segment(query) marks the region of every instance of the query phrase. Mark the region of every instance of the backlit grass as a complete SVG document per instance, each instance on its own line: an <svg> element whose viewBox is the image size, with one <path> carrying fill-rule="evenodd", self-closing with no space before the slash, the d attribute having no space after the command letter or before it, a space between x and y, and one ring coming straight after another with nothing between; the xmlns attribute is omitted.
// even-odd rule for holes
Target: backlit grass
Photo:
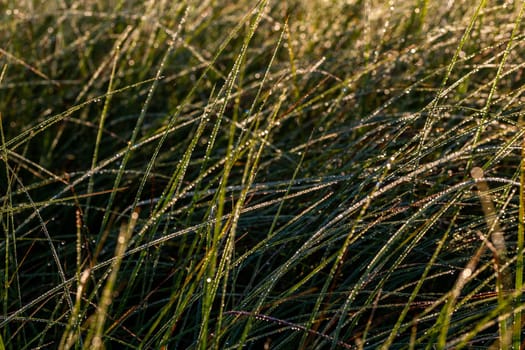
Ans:
<svg viewBox="0 0 525 350"><path fill-rule="evenodd" d="M519 349L522 343L523 236L525 171L523 113L524 67L523 4L517 1L358 1L94 1L12 1L0 6L0 156L1 284L0 349L58 348L63 349L346 349Z"/></svg>

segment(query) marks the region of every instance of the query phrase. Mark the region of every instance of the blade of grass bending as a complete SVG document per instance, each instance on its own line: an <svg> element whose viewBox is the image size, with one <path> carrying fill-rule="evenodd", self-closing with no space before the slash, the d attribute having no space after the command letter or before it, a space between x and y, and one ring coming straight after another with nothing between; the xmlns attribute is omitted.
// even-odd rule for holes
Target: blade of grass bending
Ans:
<svg viewBox="0 0 525 350"><path fill-rule="evenodd" d="M117 173L113 186L114 189L118 188L123 177L124 171L131 156L132 148L136 141L140 131L149 106L151 102L158 83L162 78L162 73L164 70L164 66L174 47L174 43L171 43L162 58L156 73L155 77L145 100L129 141ZM97 239L98 242L102 236L110 217L112 207L116 196L116 192L112 192L105 209Z"/></svg>
<svg viewBox="0 0 525 350"><path fill-rule="evenodd" d="M169 134L172 127L179 114L177 111L169 120L168 124L153 153L151 157L146 166L144 174L142 177L132 205L131 206L131 210L134 211L140 199L142 192L149 177L161 148L163 146L166 139ZM170 48L174 47L176 40L178 38L189 12L190 6L183 6L184 12L175 33L170 33L171 37L171 43ZM195 85L186 98L187 100L193 94L193 90L197 88ZM184 105L186 101L182 101L182 105ZM180 111L182 108L177 110Z"/></svg>
<svg viewBox="0 0 525 350"><path fill-rule="evenodd" d="M103 108L100 117L97 134L95 142L91 164L91 170L93 171L97 164L99 151L106 119L111 101L114 81L115 77L117 64L121 53L120 46L127 37L131 31L132 27L128 26L117 42L115 44L113 51L114 58L107 89L107 92ZM84 212L84 220L88 220L91 198L88 196ZM94 176L90 176L88 183L87 192L88 194L93 192L94 184Z"/></svg>
<svg viewBox="0 0 525 350"><path fill-rule="evenodd" d="M368 198L370 200L365 201L357 217L354 221L349 233L346 235L345 240L334 262L324 285L321 297L324 298L327 293L329 285L332 284L335 279L340 272L340 268L347 253L358 226L369 207L372 202L372 195L378 190L385 179L391 167L385 166L378 180L377 185L373 188L372 193ZM346 312L343 310L339 316L334 336L335 341L331 345L331 349L334 349L339 339L339 335L342 325L343 315ZM351 305L348 303L344 305Z"/></svg>
<svg viewBox="0 0 525 350"><path fill-rule="evenodd" d="M498 304L503 304L506 299L506 295L513 287L510 274L509 269L501 269L508 261L506 245L503 231L499 224L499 220L490 195L490 190L484 178L484 172L480 167L474 167L471 172L472 177L476 180L476 184L478 195L480 199L481 205L487 225L488 233L496 251L495 262L495 266L497 270L496 290L498 297ZM502 346L510 346L511 340L509 330L511 320L500 320L499 327Z"/></svg>
<svg viewBox="0 0 525 350"><path fill-rule="evenodd" d="M7 57L8 59L13 61L23 66L35 74L57 86L61 86L58 82L51 79L41 71L27 63L25 61L18 57L8 52L1 48L0 49L0 54L1 54Z"/></svg>
<svg viewBox="0 0 525 350"><path fill-rule="evenodd" d="M345 324L344 320L344 316L349 314L350 307L357 297L359 293L368 282L371 276L382 268L388 262L391 257L397 259L389 268L390 272L394 270L415 246L416 244L431 227L457 200L461 194L461 190L471 186L472 181L465 181L450 187L445 190L430 197L428 201L424 203L418 211L403 223L381 248L366 266L358 281L355 284L345 299L343 306L338 311L337 327L334 331L334 339L338 340L340 332ZM410 236L416 235L400 255L397 257L399 248L391 249L397 239L401 238L402 233L418 218L425 213L425 211L429 206L434 205L442 198L452 193L456 193L455 200L452 200L441 207L439 211L429 218L419 231ZM358 320L354 318L351 325L355 325Z"/></svg>
<svg viewBox="0 0 525 350"><path fill-rule="evenodd" d="M451 222L448 229L444 233L425 268L424 272L419 279L408 300L406 304L391 331L386 341L381 347L381 349L385 350L389 348L392 344L398 333L407 314L413 302L418 295L420 290L428 275L431 269L434 265L447 240L451 230L459 214L459 209L458 209Z"/></svg>
<svg viewBox="0 0 525 350"><path fill-rule="evenodd" d="M24 191L34 211L34 213L38 219L43 233L48 243L55 263L57 267L59 276L64 287L65 296L70 312L73 310L73 303L70 294L69 286L66 282L67 280L59 257L56 249L53 243L53 241L49 233L45 222L40 214L40 209L37 208L31 196L28 191ZM24 185L21 179L12 171L13 176L22 189Z"/></svg>
<svg viewBox="0 0 525 350"><path fill-rule="evenodd" d="M286 267L291 265L297 261L304 252L312 247L331 227L356 211L370 201L382 195L403 183L407 183L411 182L415 175L422 173L441 164L462 156L471 148L467 147L465 149L445 156L435 161L426 164L408 174L394 180L377 189L373 193L358 201L342 212L325 224L311 237L289 258L285 264L275 270L271 277L271 280L266 283L261 282L261 285L254 290L253 295L257 296L258 302L253 312L259 313L265 299L275 284L287 271ZM468 181L455 186L450 190L454 191L463 186L470 186L472 182ZM349 307L355 294L347 302L345 308ZM247 298L241 305L241 308L251 299ZM437 196L434 200L440 198Z"/></svg>
<svg viewBox="0 0 525 350"><path fill-rule="evenodd" d="M465 267L460 273L450 293L447 301L441 312L436 324L441 324L441 328L438 340L437 349L444 349L446 345L447 336L450 324L450 320L457 301L463 288L472 276L473 273L476 269L481 256L486 251L486 246L483 241L482 244L471 258Z"/></svg>
<svg viewBox="0 0 525 350"><path fill-rule="evenodd" d="M482 10L485 6L487 0L481 0L475 12L471 18L468 26L460 40L460 42L455 51L452 59L446 70L445 76L442 81L438 92L429 106L429 113L426 119L422 135L417 150L417 159L420 159L426 140L435 121L435 111L442 96L443 92L452 72L452 71L456 64L471 32ZM418 163L414 166L417 167Z"/></svg>
<svg viewBox="0 0 525 350"><path fill-rule="evenodd" d="M169 200L166 204L155 210L155 213L145 226L145 227L149 225L149 223L155 221L154 219L164 211L165 211L167 207L172 206L177 199L180 198L190 189L195 186L197 194L199 185L209 171L215 169L220 165L226 164L226 160L219 161L206 170L205 166L209 160L212 148L219 130L220 123L222 119L222 112L220 112L214 127L207 146L204 158L204 162L201 166L200 174L195 181L194 181L174 197ZM237 154L243 153L248 143L242 143L236 148ZM251 112L255 108L255 104L258 99L262 86L262 82L261 85L250 110ZM180 314L185 307L186 307L184 302L177 306L176 314ZM172 331L172 327L166 327L168 330L164 338L163 343L166 342ZM233 36L233 34L238 32L239 28L237 26L225 42L229 42ZM210 223L222 222L223 219L219 220L212 219ZM263 80L266 81L266 79L270 66L268 66L267 71ZM176 321L178 317L173 317L170 323L172 323ZM219 93L220 96L224 90L224 86ZM224 43L220 49L221 53L224 48ZM217 102L214 102L211 108L213 109ZM266 144L266 137L261 141ZM276 52L272 57L272 63ZM196 194L192 197L196 200ZM242 24L246 21L243 19ZM217 56L212 60L215 61ZM144 229L140 231L144 233ZM232 81L233 84L236 81ZM214 193L218 194L218 191ZM167 307L171 307L169 304ZM229 218L229 216L224 216Z"/></svg>
<svg viewBox="0 0 525 350"><path fill-rule="evenodd" d="M460 310L465 306L468 301L473 299L476 294L485 286L489 284L490 279L485 280L482 284L473 285L474 289L469 291L461 300L459 298L464 286L471 280L476 280L477 276L484 270L493 268L495 264L488 262L478 268L478 264L482 256L489 247L495 253L496 249L493 245L480 231L476 231L482 243L459 274L453 287L445 296L446 302L437 319L433 328L435 330L433 334L439 331L440 333L437 339L437 348L442 349L446 348L449 329L453 324L450 321L455 310ZM506 196L507 200L500 209L500 213L504 213L513 196L514 190ZM426 341L428 345L435 342L431 334L431 338Z"/></svg>
<svg viewBox="0 0 525 350"><path fill-rule="evenodd" d="M388 255L384 256L382 260L387 261L393 261L388 265L388 269L383 273L384 275L363 305L368 306L373 302L375 294L380 295L381 289L389 277L393 275L401 264L411 252L417 249L417 245L423 238L452 207L458 202L462 195L462 189L465 188L464 184L460 184L441 192L438 196L431 196L421 204L421 208L406 221L402 228L396 231L395 235L404 231L403 227L409 229L410 224L416 223L417 217L423 217L429 208L439 204L439 200L445 197L449 194L454 194L454 196L438 209L439 210L424 219L422 225L408 232L408 237L402 240ZM386 342L387 345L383 344L380 349L388 349L393 341L401 330L402 322L408 311L409 307L418 294L420 289L425 281L424 279L426 275L425 271L433 267L431 258L410 297L396 324L394 328ZM459 214L459 209L454 215L451 223L438 244L438 250L441 242L445 242L453 227L453 223ZM349 323L350 329L354 329L359 319L360 315L358 312ZM439 251L436 250L432 256L438 257ZM373 275L377 273L373 270L368 274ZM376 270L379 271L380 266L379 264ZM363 343L368 340L362 339ZM392 245L396 242L392 241ZM399 329L395 330L396 326Z"/></svg>
<svg viewBox="0 0 525 350"><path fill-rule="evenodd" d="M308 334L323 338L333 343L334 339L328 335L319 332L313 329L308 328L301 325L289 322L285 320L279 319L263 314L255 314L250 312L233 310L225 313L237 316L244 316L273 323L280 325L286 326L293 330L297 331L301 331ZM340 341L336 343L339 346L346 349L355 349L352 345Z"/></svg>
<svg viewBox="0 0 525 350"><path fill-rule="evenodd" d="M26 130L16 136L5 142L5 146L9 147L13 150L26 143L40 133L44 131L51 126L67 118L75 112L92 103L97 102L101 99L107 96L107 93L90 99L80 104L74 106L61 113L56 114L49 118L47 118L33 127ZM160 79L155 77L133 84L129 85L120 89L113 90L112 94L117 94L136 87L153 82Z"/></svg>
<svg viewBox="0 0 525 350"><path fill-rule="evenodd" d="M238 222L249 191L253 184L256 176L263 151L270 134L269 129L272 125L279 112L286 95L285 90L281 96L275 107L267 127L262 133L263 137L261 140L254 138L250 140L251 145L242 181L243 186L238 200L235 206L234 211L229 222L224 226L228 228L229 234L226 240L226 246L225 251L228 247L228 252L223 253L219 262L217 282L221 279L223 280L223 291L222 296L223 300L220 304L219 314L216 329L215 348L219 347L218 341L220 336L224 304L224 298L228 281L228 275L231 268L231 261L233 260L234 240ZM257 150L255 147L259 141L259 146ZM260 121L259 117L256 124ZM254 127L257 131L258 126Z"/></svg>
<svg viewBox="0 0 525 350"><path fill-rule="evenodd" d="M81 311L82 304L82 300L85 296L86 285L88 281L90 274L91 270L89 269L84 270L81 275L76 275L77 286L76 297L74 309L63 333L62 338L57 349L62 350L66 350L71 348L75 343L78 339L80 347L83 347L83 343L81 337L80 339L81 334L79 330L80 322L79 316Z"/></svg>
<svg viewBox="0 0 525 350"><path fill-rule="evenodd" d="M281 46L285 32L285 30L283 30L276 45L263 77L260 83L255 96L249 110L248 115L251 115L254 111L262 91L264 85L267 80L270 73L270 69ZM249 330L251 326L251 318L249 318L242 334L240 344L244 341L248 335ZM268 234L271 235L276 223L279 213L281 209L278 210ZM242 192L243 193L253 184L253 178L246 186L241 186ZM264 146L269 134L269 129L267 134L266 132L261 142L260 148ZM260 120L260 118L256 118L254 131L257 131ZM264 100L256 113L260 114L266 101L266 100ZM279 106L275 110L277 113L283 100L278 101ZM295 179L298 171L297 167L292 178ZM292 180L286 193L289 192L291 186ZM273 121L277 115L273 114L272 119ZM284 203L284 199L280 205L280 209ZM260 260L255 264L259 267ZM285 29L288 24L289 23L285 23ZM256 141L253 138L251 142ZM272 121L270 121L270 129ZM302 157L304 159L304 152Z"/></svg>
<svg viewBox="0 0 525 350"><path fill-rule="evenodd" d="M492 85L490 90L485 104L481 112L481 118L477 128L476 133L473 139L473 144L476 145L480 139L482 131L486 121L489 110L492 104L492 101L497 89L497 85L499 82L503 72L503 70L515 38L520 30L520 26L523 15L524 14L525 4L523 1L521 8L517 18L514 24L514 27L509 40L505 49L503 53L503 56L497 70L496 75L493 80ZM467 169L470 169L472 162L472 156L467 163Z"/></svg>
<svg viewBox="0 0 525 350"><path fill-rule="evenodd" d="M78 195L47 200L47 201L29 203L12 206L8 209L0 209L0 215L7 213L16 213L21 212L28 209L37 208L43 209L48 207L52 205L58 205L62 204L67 205L70 201L84 198L88 198L106 194L110 193L114 190L106 190ZM123 191L127 189L127 187L116 188L117 193Z"/></svg>
<svg viewBox="0 0 525 350"><path fill-rule="evenodd" d="M138 211L134 211L128 224L122 224L117 241L117 245L115 249L115 257L110 267L111 271L103 289L101 300L98 303L96 312L90 325L90 329L85 342L89 347L91 349L98 350L103 348L103 341L102 337L109 307L111 305L113 298L113 292L122 260L126 251L129 241L139 216Z"/></svg>
<svg viewBox="0 0 525 350"><path fill-rule="evenodd" d="M74 186L82 183L91 176L100 171L102 171L110 164L115 162L124 156L126 152L125 150L120 150L115 154L101 162L97 165L95 169L83 173L77 178L74 181L70 182L65 181L66 185L64 188L51 197L51 199L56 199L65 193L72 190ZM138 149L152 142L161 137L161 135L154 135L144 140L143 140L132 146L132 150ZM35 214L32 214L17 226L17 231L22 229L26 225L35 217ZM149 226L152 223L148 221L146 229L141 230L141 234L146 231ZM64 180L56 177L57 181L64 182ZM189 122L184 123L183 122L184 126L192 123L192 121ZM18 190L16 194L25 192L21 190ZM48 206L44 203L42 209L46 208ZM8 150L9 154L12 155L15 154L9 150ZM149 82L155 79L150 79ZM130 211L129 209L126 211ZM176 128L172 129L175 130Z"/></svg>
<svg viewBox="0 0 525 350"><path fill-rule="evenodd" d="M264 75L259 85L259 87L247 114L250 115L254 112L257 102L270 73L270 69L273 65L276 56L284 35L284 30L281 34L266 70ZM204 174L206 171L206 167L209 161L211 153L217 137L222 118L217 118L215 123L208 143L200 170L200 174ZM189 211L188 217L190 217L194 210L194 204L197 203L200 198L201 192L200 186L201 182L197 181L195 187L194 194L192 197L192 204ZM198 82L200 81L209 68L211 68L218 56L217 53ZM230 41L234 33L238 32L239 28L237 26L229 35L227 41ZM214 109L218 102L214 101L210 110L210 112ZM262 110L264 104L261 104L258 113ZM224 45L221 45L219 53L224 49ZM239 22L244 24L245 20L244 19ZM210 96L213 96L214 86ZM221 96L222 89L219 93ZM207 186L211 186L211 184Z"/></svg>
<svg viewBox="0 0 525 350"><path fill-rule="evenodd" d="M171 133L174 122L177 118L182 108L179 108L175 114L170 117L168 124L165 130L161 135L159 140L152 155L148 161L143 175L140 180L137 190L130 208L132 212L136 210L147 181L150 177L151 172L162 147L169 134ZM202 117L196 133L191 142L193 144L187 148L182 161L180 161L170 180L166 189L160 197L165 200L171 197L167 192L177 187L176 185L181 182L195 146L204 127ZM132 269L128 283L130 287L125 290L123 294L123 299L126 300L133 289L131 286L134 285L136 278L141 275L137 272L143 268L143 263L145 254L143 252L135 262L128 262L124 268L125 270ZM171 34L171 41L169 50L173 50L176 42L185 22L190 10L190 6L184 4L180 7L180 11L177 16L182 13L176 32ZM137 234L137 240L130 241L130 245L141 242L143 238L142 234ZM159 222L153 222L152 232L156 231L156 226ZM166 53L161 64L163 66L165 61L170 53ZM160 200L153 211L155 212L157 208L164 202ZM124 304L119 311L121 313Z"/></svg>
<svg viewBox="0 0 525 350"><path fill-rule="evenodd" d="M206 107L196 134L192 138L191 144L184 156L185 161L181 162L174 173L168 185L162 195L163 200L159 201L155 207L152 214L142 229L139 233L137 243L141 242L146 229L151 228L151 231L155 231L155 227L163 213L177 201L186 192L194 186L197 192L200 183L210 170L217 168L219 164L226 162L219 162L206 170L206 165L210 157L211 153L222 119L223 115L219 112L207 147L203 162L201 166L200 174L195 181L194 181L179 193L179 189L188 163L189 163L195 144L204 130L203 128L207 123L207 117L213 110L217 104L222 103L224 107L229 99L213 99L214 91L213 88L209 99L214 101ZM219 49L196 83L184 99L182 105L188 102L195 92L200 82L206 77L206 73L213 68L213 64L245 22L250 16L246 16L232 31L221 45ZM162 136L149 163L139 190L141 190L164 141L168 134L169 126L173 125L183 108L179 108L177 112L170 118L168 129ZM180 300L175 314L180 314L187 304L183 301L181 305ZM164 337L166 340L170 335L172 326L165 328L169 330ZM173 316L169 323L174 323L178 318ZM136 199L133 205L136 206L140 198L136 195ZM219 95L221 95L228 84L220 90ZM168 303L165 309L171 308L172 303ZM147 338L152 333L153 329L148 332ZM159 319L163 317L164 313L160 313ZM172 37L177 33L171 33ZM193 200L197 200L196 195Z"/></svg>
<svg viewBox="0 0 525 350"><path fill-rule="evenodd" d="M220 269L224 269L224 258L220 259L218 267L216 261L218 257L219 240L228 231L228 223L223 225L222 220L216 220L212 236L207 239L210 244L210 257L205 267L206 273L205 272L206 281L204 285L202 308L201 312L202 316L198 339L198 347L202 349L207 349L208 329L208 325L212 307L220 283L222 272ZM227 104L231 97L235 82L238 77L250 43L261 20L267 4L267 0L261 0L251 12L253 20L245 37L239 53L225 84L226 85L224 102L218 114L218 118L222 118L226 110ZM216 218L218 219L223 216L224 208L226 204L226 190L231 170L239 153L238 149L234 151L234 142L236 127L236 120L233 120L230 125L229 137L228 141L226 159L216 198L217 204ZM233 250L234 227L230 227L230 234L226 239L226 249L229 250L225 254L230 260L229 256ZM233 218L232 224L235 225L239 214L237 213ZM217 347L218 343L213 344ZM213 283L206 283L208 281Z"/></svg>
<svg viewBox="0 0 525 350"><path fill-rule="evenodd" d="M147 165L144 175L141 180L133 205L130 207L133 211L138 204L143 189L159 153L172 127L179 116L182 108L179 108L175 114L170 117L166 130L162 135ZM213 65L227 46L245 23L246 19L244 17L223 42L215 55L181 103L181 107L187 104L195 93L201 81L203 81L210 69L213 69ZM157 204L153 210L151 217L145 225L138 236L140 240L146 229L153 225L155 221L158 221L158 215L166 210L166 205L171 206L174 204L169 197L168 204L164 205ZM218 118L210 138L201 168L201 174L203 174L206 165L210 157L213 145L219 129L221 118ZM202 115L205 117L211 113L220 100L218 97L211 105L211 107ZM174 32L168 31L174 42L178 36L178 32ZM210 101L213 98L215 87L210 94ZM164 193L160 196L166 199L166 194ZM218 95L224 90L222 88ZM200 181L196 182L197 187ZM162 200L158 202L162 204Z"/></svg>

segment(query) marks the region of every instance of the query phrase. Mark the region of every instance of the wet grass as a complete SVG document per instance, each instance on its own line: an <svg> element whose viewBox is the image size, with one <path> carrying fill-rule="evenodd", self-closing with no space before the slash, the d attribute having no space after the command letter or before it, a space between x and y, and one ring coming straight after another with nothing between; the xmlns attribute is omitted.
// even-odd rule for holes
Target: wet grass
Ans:
<svg viewBox="0 0 525 350"><path fill-rule="evenodd" d="M453 349L519 349L522 343L523 235L525 168L523 113L523 6L516 1L376 1L264 1L106 2L94 1L12 2L0 6L0 112L1 284L0 349L70 348L205 349L340 349Z"/></svg>

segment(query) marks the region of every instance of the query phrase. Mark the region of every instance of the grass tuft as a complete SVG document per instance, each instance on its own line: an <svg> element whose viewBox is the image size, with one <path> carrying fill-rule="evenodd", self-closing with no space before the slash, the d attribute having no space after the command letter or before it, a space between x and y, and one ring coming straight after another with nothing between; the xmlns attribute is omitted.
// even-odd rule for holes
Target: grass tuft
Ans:
<svg viewBox="0 0 525 350"><path fill-rule="evenodd" d="M312 1L93 1L32 2L23 0L0 5L0 171L1 283L0 350L44 348L143 349L377 349L520 349L523 342L523 258L525 209L524 76L523 2L513 1Z"/></svg>

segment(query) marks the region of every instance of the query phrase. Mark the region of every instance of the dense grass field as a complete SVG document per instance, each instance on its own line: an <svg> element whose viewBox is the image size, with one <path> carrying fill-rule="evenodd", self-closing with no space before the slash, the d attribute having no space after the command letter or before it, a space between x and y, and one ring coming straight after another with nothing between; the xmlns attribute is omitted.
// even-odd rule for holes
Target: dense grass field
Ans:
<svg viewBox="0 0 525 350"><path fill-rule="evenodd" d="M0 349L519 349L525 340L523 281L525 150L524 105L525 101L523 1L372 0L148 1L10 0L0 3L0 302Z"/></svg>

